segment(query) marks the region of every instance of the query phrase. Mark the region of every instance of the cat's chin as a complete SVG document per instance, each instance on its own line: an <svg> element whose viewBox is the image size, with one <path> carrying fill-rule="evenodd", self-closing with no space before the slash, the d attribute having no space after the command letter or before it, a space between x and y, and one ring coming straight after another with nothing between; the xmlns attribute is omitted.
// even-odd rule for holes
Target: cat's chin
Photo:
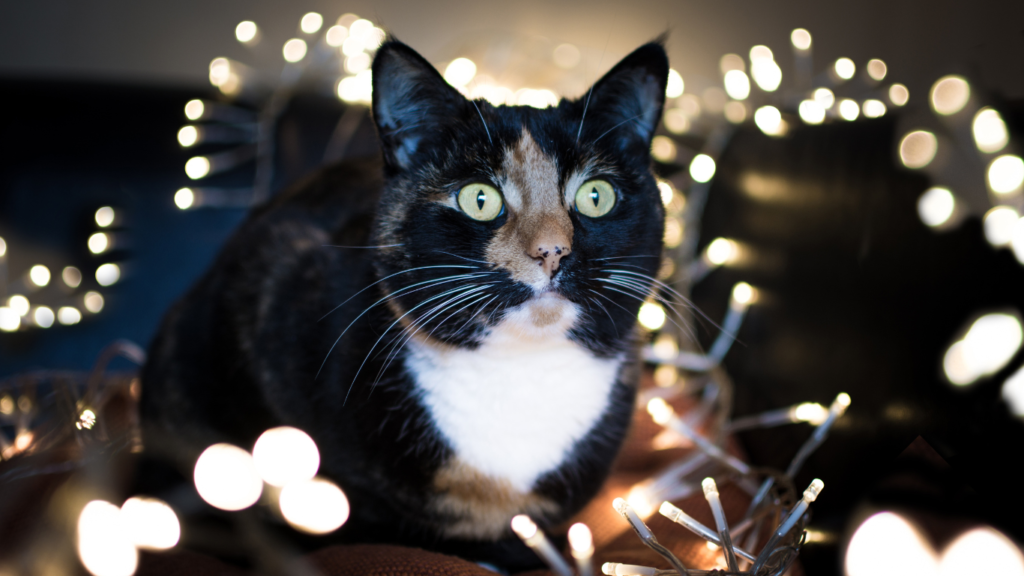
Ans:
<svg viewBox="0 0 1024 576"><path fill-rule="evenodd" d="M579 313L578 306L553 291L546 291L531 298L519 306L507 313L502 323L504 327L525 337L541 339L565 335L575 322Z"/></svg>

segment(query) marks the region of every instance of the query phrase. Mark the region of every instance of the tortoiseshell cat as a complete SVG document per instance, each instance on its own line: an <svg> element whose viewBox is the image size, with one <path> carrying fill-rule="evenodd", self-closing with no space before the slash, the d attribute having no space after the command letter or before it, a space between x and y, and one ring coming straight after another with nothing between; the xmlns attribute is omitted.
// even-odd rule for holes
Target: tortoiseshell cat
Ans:
<svg viewBox="0 0 1024 576"><path fill-rule="evenodd" d="M525 550L510 533L509 519L525 512L546 526L565 520L594 496L606 476L630 423L636 380L635 317L659 265L664 215L649 156L650 143L663 106L669 62L660 43L647 44L626 57L581 97L545 110L468 101L411 48L391 39L380 48L373 64L373 113L381 141L383 162L342 162L254 210L200 282L170 310L154 343L143 376L143 411L148 443L165 433L201 446L224 439L248 448L265 428L285 424L304 429L317 441L322 457L320 473L336 480L349 496L353 513L339 535L348 540L402 542L508 566L523 562Z"/></svg>

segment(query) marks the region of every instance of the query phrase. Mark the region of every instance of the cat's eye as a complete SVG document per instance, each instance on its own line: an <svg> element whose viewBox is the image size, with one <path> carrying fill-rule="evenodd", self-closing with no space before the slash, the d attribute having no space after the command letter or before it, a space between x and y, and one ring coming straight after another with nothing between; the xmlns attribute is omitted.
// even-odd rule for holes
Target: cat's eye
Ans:
<svg viewBox="0 0 1024 576"><path fill-rule="evenodd" d="M496 189L488 185L480 183L473 183L462 188L458 195L458 204L465 213L472 218L479 221L491 221L501 214L503 206L503 199Z"/></svg>
<svg viewBox="0 0 1024 576"><path fill-rule="evenodd" d="M616 200L615 191L609 183L603 180L592 180L583 184L576 193L575 200L577 210L588 217L595 218L604 216L614 207Z"/></svg>

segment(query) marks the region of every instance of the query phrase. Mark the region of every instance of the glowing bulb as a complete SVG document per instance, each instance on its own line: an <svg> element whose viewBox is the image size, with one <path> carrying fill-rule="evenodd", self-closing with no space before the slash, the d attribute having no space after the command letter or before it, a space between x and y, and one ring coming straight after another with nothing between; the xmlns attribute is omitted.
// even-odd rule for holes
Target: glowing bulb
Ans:
<svg viewBox="0 0 1024 576"><path fill-rule="evenodd" d="M77 521L77 546L79 557L87 570L95 576L131 576L136 570L138 563L138 553L123 522L120 509L112 503L100 500L92 500L82 510Z"/></svg>
<svg viewBox="0 0 1024 576"><path fill-rule="evenodd" d="M675 144L669 137L659 135L652 138L651 153L654 158L659 161L665 163L673 161L676 157L677 152Z"/></svg>
<svg viewBox="0 0 1024 576"><path fill-rule="evenodd" d="M285 60L290 63L295 63L300 61L305 57L307 50L307 45L305 41L296 37L285 42L282 49L282 53Z"/></svg>
<svg viewBox="0 0 1024 576"><path fill-rule="evenodd" d="M901 141L899 151L902 163L908 168L915 169L919 169L924 167L931 163L937 153L938 147L938 142L935 136L930 132L921 130L908 133Z"/></svg>
<svg viewBox="0 0 1024 576"><path fill-rule="evenodd" d="M73 325L79 323L82 318L81 312L76 308L68 306L58 308L57 317L60 324L65 325Z"/></svg>
<svg viewBox="0 0 1024 576"><path fill-rule="evenodd" d="M189 188L185 187L180 189L175 193L174 200L175 205L181 210L185 210L193 206L195 195L193 191Z"/></svg>
<svg viewBox="0 0 1024 576"><path fill-rule="evenodd" d="M185 107L185 116L190 120L198 120L204 115L205 109L204 103L201 100L195 99L188 102Z"/></svg>
<svg viewBox="0 0 1024 576"><path fill-rule="evenodd" d="M658 337L652 347L654 355L658 358L667 361L672 360L678 353L678 345L673 337L666 334Z"/></svg>
<svg viewBox="0 0 1024 576"><path fill-rule="evenodd" d="M801 28L797 28L792 31L791 36L791 44L797 49L803 51L810 49L812 42L811 34L805 29Z"/></svg>
<svg viewBox="0 0 1024 576"><path fill-rule="evenodd" d="M657 185L659 192L663 205L667 206L671 203L674 196L674 191L669 183L662 181L658 181Z"/></svg>
<svg viewBox="0 0 1024 576"><path fill-rule="evenodd" d="M251 455L241 448L228 444L220 443L208 447L200 456L196 463L194 471L194 482L199 495L209 504L222 510L233 511L244 509L256 503L262 492L263 484L258 474Z"/></svg>
<svg viewBox="0 0 1024 576"><path fill-rule="evenodd" d="M94 217L97 226L103 228L111 226L114 222L115 218L115 212L113 208L109 206L105 206L100 208L95 212Z"/></svg>
<svg viewBox="0 0 1024 576"><path fill-rule="evenodd" d="M871 59L867 65L867 73L873 80L880 81L884 79L887 73L887 67L883 60L877 59Z"/></svg>
<svg viewBox="0 0 1024 576"><path fill-rule="evenodd" d="M201 156L197 156L186 161L185 170L187 176L192 179L199 179L208 175L211 168L211 164L208 158Z"/></svg>
<svg viewBox="0 0 1024 576"><path fill-rule="evenodd" d="M931 546L920 532L908 522L898 515L888 512L882 512L872 516L859 526L851 539L846 552L845 565L847 576L895 576L905 574L913 574L923 576L938 576L938 563Z"/></svg>
<svg viewBox="0 0 1024 576"><path fill-rule="evenodd" d="M87 408L80 413L78 421L75 424L77 429L92 429L96 422L97 418L95 412Z"/></svg>
<svg viewBox="0 0 1024 576"><path fill-rule="evenodd" d="M370 55L364 52L360 52L359 54L345 58L344 65L346 72L353 74L357 74L370 68L371 60Z"/></svg>
<svg viewBox="0 0 1024 576"><path fill-rule="evenodd" d="M555 48L552 54L552 59L557 66L564 69L570 69L574 67L579 63L581 56L579 49L573 45L565 43L560 45Z"/></svg>
<svg viewBox="0 0 1024 576"><path fill-rule="evenodd" d="M729 101L724 108L724 115L728 121L734 124L739 124L745 121L747 114L747 109L744 103L737 101Z"/></svg>
<svg viewBox="0 0 1024 576"><path fill-rule="evenodd" d="M179 144L183 147L190 147L196 144L199 139L199 130L194 126L183 126L178 132L177 137Z"/></svg>
<svg viewBox="0 0 1024 576"><path fill-rule="evenodd" d="M1014 415L1020 417L1024 417L1024 367L1022 367L1005 380L1001 390L1001 395Z"/></svg>
<svg viewBox="0 0 1024 576"><path fill-rule="evenodd" d="M716 238L707 246L706 253L708 261L717 266L724 265L733 262L737 259L739 252L738 246L734 241L724 238Z"/></svg>
<svg viewBox="0 0 1024 576"><path fill-rule="evenodd" d="M673 69L670 69L669 71L666 89L666 98L676 98L682 95L685 87L683 79L679 73Z"/></svg>
<svg viewBox="0 0 1024 576"><path fill-rule="evenodd" d="M728 95L735 100L744 100L749 96L750 90L750 83L746 74L740 70L731 70L725 73L724 80L725 89Z"/></svg>
<svg viewBox="0 0 1024 576"><path fill-rule="evenodd" d="M120 278L121 272L119 266L113 263L106 263L99 266L96 271L95 276L98 283L102 286L110 286L117 282Z"/></svg>
<svg viewBox="0 0 1024 576"><path fill-rule="evenodd" d="M856 69L855 63L849 58L844 57L836 60L833 67L836 75L843 80L848 80L854 77Z"/></svg>
<svg viewBox="0 0 1024 576"><path fill-rule="evenodd" d="M987 240L992 246L999 247L1009 245L1013 238L1014 229L1020 219L1018 212L1013 208L1005 206L997 206L986 213L983 220L984 233Z"/></svg>
<svg viewBox="0 0 1024 576"><path fill-rule="evenodd" d="M942 225L949 221L955 210L955 198L949 189L940 187L934 187L927 190L919 199L917 205L917 209L922 222L931 227L937 227Z"/></svg>
<svg viewBox="0 0 1024 576"><path fill-rule="evenodd" d="M7 303L7 307L15 312L20 317L27 315L31 308L29 300L24 295L16 294L8 298Z"/></svg>
<svg viewBox="0 0 1024 576"><path fill-rule="evenodd" d="M95 233L90 236L88 240L88 249L94 254L98 254L107 250L110 246L110 239L108 235L102 232L100 233Z"/></svg>
<svg viewBox="0 0 1024 576"><path fill-rule="evenodd" d="M872 118L877 118L883 116L887 111L885 104L879 100L875 99L869 99L864 101L862 109L865 117Z"/></svg>
<svg viewBox="0 0 1024 576"><path fill-rule="evenodd" d="M41 328L48 328L52 326L55 319L55 315L52 309L46 306L39 306L34 310L33 317L34 323Z"/></svg>
<svg viewBox="0 0 1024 576"><path fill-rule="evenodd" d="M839 109L838 107L839 114L844 120L853 121L857 119L860 113L860 108L857 102L851 99L842 99L839 103Z"/></svg>
<svg viewBox="0 0 1024 576"><path fill-rule="evenodd" d="M826 111L824 107L818 102L814 100L805 100L800 103L798 110L800 117L805 123L814 125L822 123L825 119Z"/></svg>
<svg viewBox="0 0 1024 576"><path fill-rule="evenodd" d="M135 496L127 499L121 507L120 514L121 519L127 529L127 533L137 548L153 550L164 550L172 548L178 543L180 536L180 523L174 511L164 502L155 498Z"/></svg>
<svg viewBox="0 0 1024 576"><path fill-rule="evenodd" d="M756 84L764 91L769 92L773 92L780 86L782 78L782 72L778 65L772 60L768 58L760 58L751 62L751 74Z"/></svg>
<svg viewBox="0 0 1024 576"><path fill-rule="evenodd" d="M51 276L49 269L43 265L35 265L30 268L29 274L29 278L32 283L39 287L43 287L49 284Z"/></svg>
<svg viewBox="0 0 1024 576"><path fill-rule="evenodd" d="M303 16L300 22L300 28L304 34L314 34L321 29L323 22L323 18L319 13L313 12L309 12Z"/></svg>
<svg viewBox="0 0 1024 576"><path fill-rule="evenodd" d="M1019 349L1024 338L1024 331L1018 318L1008 314L995 313L984 315L973 323L963 340L957 342L950 346L943 359L943 368L950 382L959 386L968 385L980 378L998 372L1008 363Z"/></svg>
<svg viewBox="0 0 1024 576"><path fill-rule="evenodd" d="M231 75L231 65L229 60L223 57L219 57L212 60L209 66L209 80L211 85L219 87L228 82Z"/></svg>
<svg viewBox="0 0 1024 576"><path fill-rule="evenodd" d="M995 194L1007 194L1018 192L1024 182L1024 160L1015 155L1003 155L993 160L990 164L987 173L987 179L989 187Z"/></svg>
<svg viewBox="0 0 1024 576"><path fill-rule="evenodd" d="M757 61L764 60L773 61L773 53L767 46L761 45L757 45L752 47L749 53L749 58L752 63Z"/></svg>
<svg viewBox="0 0 1024 576"><path fill-rule="evenodd" d="M819 88L814 91L813 96L814 101L820 104L824 109L828 109L832 107L835 101L835 97L833 92L827 88Z"/></svg>
<svg viewBox="0 0 1024 576"><path fill-rule="evenodd" d="M584 523L575 523L570 528L568 532L568 538L573 555L592 553L594 548L592 534L589 528Z"/></svg>
<svg viewBox="0 0 1024 576"><path fill-rule="evenodd" d="M762 132L768 135L775 136L779 135L784 131L783 122L780 111L775 106L763 106L758 108L754 115L754 122Z"/></svg>
<svg viewBox="0 0 1024 576"><path fill-rule="evenodd" d="M280 487L295 481L312 479L316 475L320 462L320 456L316 445L310 436L301 430L290 427L278 427L265 431L257 440L253 450L253 459L257 471L263 480L269 484Z"/></svg>
<svg viewBox="0 0 1024 576"><path fill-rule="evenodd" d="M325 36L325 40L328 45L335 48L342 46L348 35L348 31L344 26L336 25L328 29Z"/></svg>
<svg viewBox="0 0 1024 576"><path fill-rule="evenodd" d="M634 486L627 495L626 502L640 517L645 519L651 516L656 510L655 504L651 502L651 497L643 486Z"/></svg>
<svg viewBox="0 0 1024 576"><path fill-rule="evenodd" d="M105 303L102 295L94 291L90 291L85 294L84 301L84 305L87 310L92 313L99 313L103 308Z"/></svg>
<svg viewBox="0 0 1024 576"><path fill-rule="evenodd" d="M958 536L942 553L939 572L940 576L957 576L965 574L997 574L1001 576L1024 576L1024 556L1015 544L1003 534L989 527L983 527L970 530Z"/></svg>
<svg viewBox="0 0 1024 576"><path fill-rule="evenodd" d="M1017 261L1024 265L1024 218L1018 220L1013 229L1012 236L1010 244Z"/></svg>
<svg viewBox="0 0 1024 576"><path fill-rule="evenodd" d="M651 398L647 405L647 410L655 422L661 425L667 424L674 416L674 411L672 408L663 398Z"/></svg>
<svg viewBox="0 0 1024 576"><path fill-rule="evenodd" d="M473 78L477 72L477 68L474 62L467 58L461 57L455 59L449 63L445 69L444 76L445 80L450 84L457 87L465 87Z"/></svg>
<svg viewBox="0 0 1024 576"><path fill-rule="evenodd" d="M669 132L676 134L682 134L688 131L690 127L690 121L688 116L681 110L677 108L673 108L666 111L664 115L664 123Z"/></svg>
<svg viewBox="0 0 1024 576"><path fill-rule="evenodd" d="M683 226L682 222L679 218L672 216L667 216L665 222L665 227L663 237L663 244L668 248L676 248L681 244L683 237Z"/></svg>
<svg viewBox="0 0 1024 576"><path fill-rule="evenodd" d="M983 108L975 115L972 125L974 139L979 150L986 153L993 153L1002 150L1008 142L1008 133L1004 121L996 110L989 108Z"/></svg>
<svg viewBox="0 0 1024 576"><path fill-rule="evenodd" d="M253 41L257 37L258 27L254 22L246 20L248 21L243 21L238 24L235 29L235 35L237 40L243 44L247 44Z"/></svg>
<svg viewBox="0 0 1024 576"><path fill-rule="evenodd" d="M931 89L930 100L933 110L937 113L943 115L950 115L959 112L968 102L970 95L970 87L966 80L958 76L946 76L937 81Z"/></svg>
<svg viewBox="0 0 1024 576"><path fill-rule="evenodd" d="M349 26L350 36L358 38L361 40L368 40L374 33L375 27L371 21L364 19L357 19Z"/></svg>
<svg viewBox="0 0 1024 576"><path fill-rule="evenodd" d="M715 161L709 156L705 154L699 154L690 162L689 172L692 179L697 182L701 183L705 183L711 180L715 174L716 166Z"/></svg>
<svg viewBox="0 0 1024 576"><path fill-rule="evenodd" d="M658 330L663 326L667 318L665 310L659 304L651 302L645 302L641 307L638 313L638 319L641 325L649 330Z"/></svg>
<svg viewBox="0 0 1024 576"><path fill-rule="evenodd" d="M802 403L795 408L794 415L797 420L809 423L816 426L820 425L825 422L829 414L829 410L822 405L817 403Z"/></svg>
<svg viewBox="0 0 1024 576"><path fill-rule="evenodd" d="M732 299L737 303L744 306L756 302L758 295L758 291L749 284L745 282L740 282L734 286L732 293Z"/></svg>
<svg viewBox="0 0 1024 576"><path fill-rule="evenodd" d="M0 307L0 330L7 332L12 332L19 329L21 322L21 316L17 312L6 306Z"/></svg>
<svg viewBox="0 0 1024 576"><path fill-rule="evenodd" d="M281 512L287 522L296 529L313 534L325 534L336 530L347 521L350 511L350 505L343 491L335 484L325 479L317 478L291 482L284 486L280 494L279 504Z"/></svg>
<svg viewBox="0 0 1024 576"><path fill-rule="evenodd" d="M511 521L511 529L523 540L529 539L538 533L538 527L527 515L520 514L513 517Z"/></svg>
<svg viewBox="0 0 1024 576"><path fill-rule="evenodd" d="M5 240L1 237L0 238L0 258L4 257L6 254L7 245Z"/></svg>
<svg viewBox="0 0 1024 576"><path fill-rule="evenodd" d="M656 385L660 387L669 387L674 385L678 381L679 375L678 369L674 366L663 364L656 368L653 375Z"/></svg>
<svg viewBox="0 0 1024 576"><path fill-rule="evenodd" d="M903 84L895 83L890 88L888 93L889 95L890 102L896 106L903 106L909 101L909 91Z"/></svg>
<svg viewBox="0 0 1024 576"><path fill-rule="evenodd" d="M346 56L350 57L359 54L364 50L365 46L361 38L351 34L342 42L342 53Z"/></svg>

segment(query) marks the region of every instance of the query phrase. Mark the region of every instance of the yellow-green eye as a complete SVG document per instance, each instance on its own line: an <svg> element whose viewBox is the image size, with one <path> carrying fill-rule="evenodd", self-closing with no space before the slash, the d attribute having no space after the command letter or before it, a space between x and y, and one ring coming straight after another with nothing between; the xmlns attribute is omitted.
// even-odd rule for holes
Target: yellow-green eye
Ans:
<svg viewBox="0 0 1024 576"><path fill-rule="evenodd" d="M614 207L616 200L615 191L609 183L603 180L591 180L582 185L576 193L575 200L577 210L588 217L597 218L605 215Z"/></svg>
<svg viewBox="0 0 1024 576"><path fill-rule="evenodd" d="M497 217L502 211L503 201L501 196L496 189L488 185L480 183L474 183L466 186L461 189L458 196L458 203L462 210L473 219L480 221L490 221Z"/></svg>

